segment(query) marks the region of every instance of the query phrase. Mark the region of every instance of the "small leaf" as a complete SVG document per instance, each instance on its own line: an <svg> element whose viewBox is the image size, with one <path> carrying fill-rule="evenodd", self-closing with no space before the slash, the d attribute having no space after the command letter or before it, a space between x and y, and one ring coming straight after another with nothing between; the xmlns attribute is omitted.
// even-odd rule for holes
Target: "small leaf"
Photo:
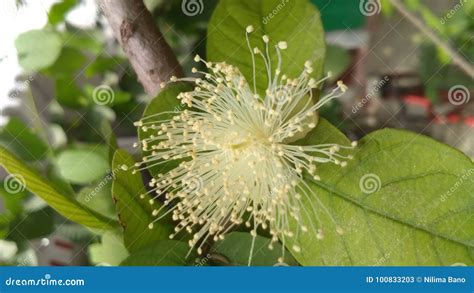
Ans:
<svg viewBox="0 0 474 293"><path fill-rule="evenodd" d="M250 252L251 250L252 237L249 233L241 232L232 232L225 236L225 239L214 244L210 252L214 254L219 254L227 258L232 265L243 266L247 266ZM268 246L272 240L258 235L255 240L254 253L252 257L252 266L265 266L284 265L297 266L298 264L288 251L285 254L285 264L278 264L278 258L282 256L282 246L279 242L273 243L273 250L269 250Z"/></svg>
<svg viewBox="0 0 474 293"><path fill-rule="evenodd" d="M166 240L158 242L152 246L143 249L133 253L123 262L122 261L121 266L184 266L192 264L196 257L196 253L191 253L187 258L187 255L190 250L189 246L184 242Z"/></svg>
<svg viewBox="0 0 474 293"><path fill-rule="evenodd" d="M24 164L6 149L0 146L0 165L4 167L10 174L22 176L27 189L38 196L45 200L48 204L62 215L70 220L92 228L103 229L111 229L115 227L117 223L112 220L102 216L82 205L72 198L61 194L53 185L43 178L34 170Z"/></svg>
<svg viewBox="0 0 474 293"><path fill-rule="evenodd" d="M48 236L50 234L54 231L54 223L53 218L54 214L51 208L47 207L47 208L42 209L27 213L12 223L11 224L11 228L8 234L7 238L16 242L20 243L26 240L30 240Z"/></svg>
<svg viewBox="0 0 474 293"><path fill-rule="evenodd" d="M99 265L105 265L116 266L118 265L129 256L127 251L123 244L123 240L121 236L116 233L111 231L108 231L102 235L101 239L101 243L95 243L89 246L89 252L91 260L94 264Z"/></svg>
<svg viewBox="0 0 474 293"><path fill-rule="evenodd" d="M55 91L56 89L56 100L62 105L73 108L80 108L85 107L91 103L87 98L85 98L83 93L81 89L76 85L74 81L67 77L56 77L55 80L56 86Z"/></svg>
<svg viewBox="0 0 474 293"><path fill-rule="evenodd" d="M61 176L72 183L79 184L87 184L101 179L106 173L109 168L109 166L107 158L94 151L79 149L70 149L64 151L57 156L57 163Z"/></svg>
<svg viewBox="0 0 474 293"><path fill-rule="evenodd" d="M474 228L474 165L470 159L458 151L424 136L398 130L385 129L372 133L361 140L359 148L354 152L355 158L345 169L329 164L321 164L318 169L321 181L305 180L311 189L310 197L304 201L309 216L305 217L305 221L322 228L325 237L317 241L313 232L301 233L298 241L302 251L293 255L302 265L450 265L458 262L473 264ZM308 144L335 143L347 145L348 141L336 128L322 119L315 131L303 141ZM322 210L318 200L328 209L327 213ZM312 207L316 207L320 221L319 223ZM335 232L342 231L342 236ZM329 213L335 221L330 220Z"/></svg>
<svg viewBox="0 0 474 293"><path fill-rule="evenodd" d="M62 41L59 35L55 32L44 30L32 30L19 35L17 39L16 38L15 44L18 54L20 64L26 71L37 71L50 66L54 63L59 56L62 48Z"/></svg>
<svg viewBox="0 0 474 293"><path fill-rule="evenodd" d="M62 0L62 1L53 5L50 10L48 14L48 20L50 24L55 25L63 21L64 21L66 13L70 10L77 4L77 0Z"/></svg>
<svg viewBox="0 0 474 293"><path fill-rule="evenodd" d="M87 61L87 59L84 55L80 50L68 47L62 48L62 50L60 55L54 64L45 71L51 76L55 78L60 77L67 79L69 84L73 84L73 80L77 79L76 75L81 68L83 68Z"/></svg>
<svg viewBox="0 0 474 293"><path fill-rule="evenodd" d="M133 174L132 170L135 162L125 150L117 150L114 156L112 165L115 173L115 177L112 187L112 193L115 200L117 212L124 231L124 239L125 245L130 252L138 251L143 247L152 245L164 239L168 239L168 237L171 233L173 228L169 223L167 217L154 223L153 229L149 229L149 224L155 219L152 215L153 210L158 209L162 206L156 202L151 205L149 195L142 199L139 196L147 192L142 180L140 173Z"/></svg>
<svg viewBox="0 0 474 293"><path fill-rule="evenodd" d="M240 1L228 0L221 0L216 8L209 24L207 43L207 57L209 61L218 62L225 61L233 65L237 66L252 87L253 81L252 59L245 37L246 27L251 24L256 30L250 34L251 47L259 47L261 51L265 53L264 44L262 40L263 35L268 35L270 39L269 50L273 71L276 67L277 61L275 46L279 41L287 41L288 49L282 52L282 73L292 78L298 77L303 70L305 61L310 60L314 65L313 77L318 80L322 74L325 51L324 33L319 13L314 5L305 0L299 1L264 0L244 0ZM261 94L267 88L268 80L263 59L257 54L256 59L256 70L257 88Z"/></svg>
<svg viewBox="0 0 474 293"><path fill-rule="evenodd" d="M48 148L44 141L26 125L20 120L16 118L11 118L5 127L0 132L0 145L2 145L19 156L22 160L32 161L44 159L48 152Z"/></svg>
<svg viewBox="0 0 474 293"><path fill-rule="evenodd" d="M107 217L112 218L116 218L115 208L112 199L111 191L112 183L113 178L111 174L107 174L104 178L102 178L99 182L87 187L82 188L77 196L78 202Z"/></svg>
<svg viewBox="0 0 474 293"><path fill-rule="evenodd" d="M161 113L165 114L159 116L160 120L169 119L184 109L177 97L182 92L192 91L192 86L188 83L172 83L163 89L148 105L144 112L143 116L144 118ZM180 160L170 161L163 165L153 166L148 169L152 176L155 176L160 173L163 173L176 167L180 164ZM144 131L141 127L139 130L139 136L140 140L146 139L152 134L152 130ZM146 150L142 155L146 156L152 153ZM150 150L154 144L150 144ZM166 112L173 112L171 113L165 113Z"/></svg>

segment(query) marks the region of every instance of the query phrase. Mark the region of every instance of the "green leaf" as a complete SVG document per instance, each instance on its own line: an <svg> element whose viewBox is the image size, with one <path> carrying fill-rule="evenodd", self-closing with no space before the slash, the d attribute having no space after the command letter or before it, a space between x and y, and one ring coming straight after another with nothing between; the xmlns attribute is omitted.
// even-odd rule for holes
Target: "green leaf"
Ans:
<svg viewBox="0 0 474 293"><path fill-rule="evenodd" d="M8 234L7 238L16 242L20 243L26 240L36 239L47 236L54 231L54 227L53 216L54 214L52 209L47 207L43 209L37 210L26 214L15 221L11 224L11 228Z"/></svg>
<svg viewBox="0 0 474 293"><path fill-rule="evenodd" d="M183 109L183 107L177 97L181 92L192 91L192 86L188 83L172 83L165 88L149 103L144 112L143 116L144 118L161 113L168 112L175 112L173 113L164 114L159 117L162 120L171 118ZM174 161L169 161L165 164L150 167L148 170L154 176L160 173L163 173L178 166L181 161L178 160ZM152 132L152 130L144 131L141 127L139 130L139 136L140 140L148 138ZM146 156L152 153L148 151L144 151L141 155ZM150 144L150 150L154 144Z"/></svg>
<svg viewBox="0 0 474 293"><path fill-rule="evenodd" d="M81 189L77 196L78 202L107 217L112 218L116 217L115 209L114 205L112 201L111 189L112 183L113 178L111 174L108 174L97 183L96 183L91 186L85 187Z"/></svg>
<svg viewBox="0 0 474 293"><path fill-rule="evenodd" d="M60 2L53 5L50 10L48 14L48 22L53 25L55 25L59 23L64 21L66 13L70 10L77 4L77 0L64 0Z"/></svg>
<svg viewBox="0 0 474 293"><path fill-rule="evenodd" d="M114 156L112 165L115 175L112 187L112 192L116 205L117 213L121 224L124 230L124 239L125 245L130 252L140 251L144 247L152 245L164 239L168 238L172 231L173 227L166 218L154 223L153 229L149 229L149 224L155 219L152 215L153 210L159 209L161 205L156 202L150 205L150 198L146 195L143 199L139 196L147 192L139 172L134 174L132 170L135 162L125 150L117 150Z"/></svg>
<svg viewBox="0 0 474 293"><path fill-rule="evenodd" d="M109 155L109 162L111 166L113 159L115 152L118 148L117 140L109 121L107 119L103 119L101 123L100 124L100 133L102 136L109 149L108 151Z"/></svg>
<svg viewBox="0 0 474 293"><path fill-rule="evenodd" d="M69 84L73 84L73 80L77 79L76 74L82 69L88 60L80 50L68 47L62 49L61 53L55 63L45 71L55 78L59 77L63 77L67 79Z"/></svg>
<svg viewBox="0 0 474 293"><path fill-rule="evenodd" d="M116 222L102 216L82 205L72 198L62 194L49 182L43 178L34 170L23 163L11 153L3 147L0 147L0 165L2 166L11 174L21 175L24 180L24 184L28 190L45 200L48 204L62 215L70 220L92 228L103 229L111 229L116 227Z"/></svg>
<svg viewBox="0 0 474 293"><path fill-rule="evenodd" d="M97 152L85 149L70 149L64 151L57 156L57 166L62 177L72 183L79 184L87 184L101 179L106 173L109 168L107 157L103 156Z"/></svg>
<svg viewBox="0 0 474 293"><path fill-rule="evenodd" d="M232 232L225 236L225 239L214 244L214 245L211 249L211 253L215 254L219 254L227 258L232 265L243 266L247 266L250 252L251 250L252 237L249 233L241 232ZM273 248L271 251L268 247L271 241L270 239L257 235L255 243L251 266L270 266L279 265L278 258L282 256L282 245L279 243L273 243ZM290 253L286 252L284 261L288 265L297 266L298 264L294 258L292 257Z"/></svg>
<svg viewBox="0 0 474 293"><path fill-rule="evenodd" d="M302 233L297 241L301 247L301 253L294 253L295 258L303 265L450 265L458 262L473 265L474 228L474 166L471 160L460 152L426 137L405 131L385 129L372 133L361 140L357 151L353 151L355 158L345 169L329 164L319 165L320 182L305 180L311 189L310 201L306 199L305 206L309 216L304 219L316 226L318 222L312 207L316 207L324 235L323 240L316 240L314 233ZM322 119L317 128L301 142L308 144L331 143L348 144L347 139L336 128ZM317 199L322 202L335 222L321 209ZM343 234L339 235L336 231L338 226L342 228Z"/></svg>
<svg viewBox="0 0 474 293"><path fill-rule="evenodd" d="M195 260L196 254L192 252L187 258L187 255L190 250L189 246L184 242L168 240L163 240L150 247L138 251L131 254L125 261L121 263L121 266L183 266L190 265Z"/></svg>
<svg viewBox="0 0 474 293"><path fill-rule="evenodd" d="M117 56L113 58L109 57L98 56L86 69L85 74L88 78L92 77L96 74L103 74L109 71L113 71L123 63L122 59L121 59Z"/></svg>
<svg viewBox="0 0 474 293"><path fill-rule="evenodd" d="M48 147L38 135L20 120L16 118L11 118L5 127L0 132L0 145L2 145L19 156L22 160L32 161L44 159L48 152Z"/></svg>
<svg viewBox="0 0 474 293"><path fill-rule="evenodd" d="M20 34L16 40L15 45L18 53L19 63L26 71L37 71L50 66L54 63L59 56L62 48L62 41L59 35L55 32L44 30L33 30Z"/></svg>
<svg viewBox="0 0 474 293"><path fill-rule="evenodd" d="M75 30L77 31L67 31L62 34L63 40L67 40L67 46L92 53L95 55L102 55L104 48L104 41L103 32L98 30L92 31L89 30L84 32Z"/></svg>
<svg viewBox="0 0 474 293"><path fill-rule="evenodd" d="M90 101L84 97L82 90L76 85L74 81L67 77L56 77L56 100L62 105L67 106L73 108L80 108L85 107L90 104Z"/></svg>
<svg viewBox="0 0 474 293"><path fill-rule="evenodd" d="M101 239L101 243L95 243L89 246L89 252L91 260L94 264L99 265L107 265L116 266L118 265L129 256L127 251L123 244L123 240L121 236L111 231L107 231L107 232L103 234Z"/></svg>
<svg viewBox="0 0 474 293"><path fill-rule="evenodd" d="M270 55L274 69L277 63L277 56L274 47L279 41L287 41L288 49L282 52L282 73L292 78L298 77L303 70L305 61L309 60L314 63L314 70L313 77L319 79L322 73L325 54L325 47L324 34L319 13L314 5L305 0L301 1L259 0L244 0L240 1L228 0L221 0L216 8L209 24L207 43L207 57L209 61L218 62L225 61L233 65L237 66L252 86L253 80L252 58L246 42L245 34L247 25L253 25L255 30L250 36L251 47L259 47L264 53L264 44L261 37L266 34L270 37ZM264 62L260 56L256 56L256 65L257 87L262 94L267 87L267 76Z"/></svg>

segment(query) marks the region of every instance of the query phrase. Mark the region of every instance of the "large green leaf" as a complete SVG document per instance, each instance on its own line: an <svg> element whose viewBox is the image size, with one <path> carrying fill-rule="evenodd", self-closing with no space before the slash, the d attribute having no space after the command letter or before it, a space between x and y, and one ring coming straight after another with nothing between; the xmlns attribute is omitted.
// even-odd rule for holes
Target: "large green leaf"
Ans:
<svg viewBox="0 0 474 293"><path fill-rule="evenodd" d="M359 148L354 153L355 159L344 169L329 164L319 165L320 182L306 180L312 191L311 201L306 200L305 205L308 215L305 219L316 225L317 219L311 206L316 207L324 235L323 240L316 240L314 233L303 233L298 240L301 247L301 253L294 253L295 258L303 265L450 265L454 263L474 264L474 165L471 160L460 152L426 137L405 131L385 129L372 133L361 140ZM301 142L306 144L333 143L348 144L347 139L333 126L323 119L316 129ZM319 207L316 198L325 205L335 222ZM338 226L343 229L342 235L336 232Z"/></svg>
<svg viewBox="0 0 474 293"><path fill-rule="evenodd" d="M168 240L163 240L150 247L141 250L131 254L125 261L120 264L123 266L181 266L190 265L195 260L196 254L191 251L191 255L187 256L190 249L188 245L184 242Z"/></svg>
<svg viewBox="0 0 474 293"><path fill-rule="evenodd" d="M209 24L207 43L207 57L209 61L218 62L225 61L233 65L237 66L251 85L253 79L252 58L246 42L245 34L247 25L253 25L255 30L250 36L251 47L258 47L264 52L263 35L268 35L270 39L270 55L274 71L277 63L277 55L273 47L280 41L287 41L288 49L283 52L282 73L294 78L300 75L304 67L305 61L309 60L314 63L314 69L313 77L318 78L322 75L325 52L324 34L319 13L314 5L305 0L297 1L265 0L244 0L240 1L228 0L221 0L217 6ZM256 59L257 85L259 92L263 92L267 87L268 80L263 59L258 55Z"/></svg>
<svg viewBox="0 0 474 293"><path fill-rule="evenodd" d="M183 110L183 106L177 98L180 92L192 91L192 86L188 83L171 83L159 93L158 96L151 101L146 108L143 115L144 118L161 113L168 112L173 112L177 113ZM178 166L180 162L179 160L169 162L149 168L150 173L154 176L172 169ZM140 140L147 139L151 134L152 130L144 131L140 127L139 132L139 136ZM158 120L168 119L172 118L175 114L168 113L160 116ZM143 151L143 157L152 153L148 151ZM148 119L145 121L153 121L153 119ZM150 144L150 150L151 148L153 144Z"/></svg>
<svg viewBox="0 0 474 293"><path fill-rule="evenodd" d="M227 258L232 265L247 266L253 238L249 233L241 232L233 232L225 236L225 239L214 244L211 250L211 253L217 253ZM273 248L271 251L268 247L271 241L270 239L257 235L254 246L254 251L251 264L253 266L291 265L296 266L298 264L292 256L287 251L285 254L285 264L279 264L278 260L282 255L282 246L278 243L273 243Z"/></svg>
<svg viewBox="0 0 474 293"><path fill-rule="evenodd" d="M54 32L46 30L32 30L19 35L17 39L16 38L15 44L17 51L20 65L27 71L37 71L47 67L53 64L59 56L62 48L62 41L60 36Z"/></svg>
<svg viewBox="0 0 474 293"><path fill-rule="evenodd" d="M84 149L67 149L58 155L57 162L60 174L67 180L72 183L79 184L87 184L100 179L104 176L109 168L107 157L103 156L98 152L93 149L92 150Z"/></svg>
<svg viewBox="0 0 474 293"><path fill-rule="evenodd" d="M153 229L149 229L149 225L154 219L152 214L153 210L159 209L161 205L156 201L150 204L150 197L140 198L141 195L147 192L142 180L140 173L133 174L132 170L135 162L125 150L119 150L115 153L112 164L115 175L112 187L112 192L116 205L116 207L120 222L124 230L124 239L125 245L130 252L135 252L146 246L150 246L164 239L168 238L172 231L173 227L169 222L169 218L166 218L154 223Z"/></svg>
<svg viewBox="0 0 474 293"><path fill-rule="evenodd" d="M9 173L19 177L23 182L28 190L45 200L48 204L62 215L70 220L92 228L103 229L111 229L116 227L116 222L110 219L104 217L77 202L76 200L59 192L55 186L42 177L34 170L23 163L11 153L3 147L0 147L0 165L4 167Z"/></svg>

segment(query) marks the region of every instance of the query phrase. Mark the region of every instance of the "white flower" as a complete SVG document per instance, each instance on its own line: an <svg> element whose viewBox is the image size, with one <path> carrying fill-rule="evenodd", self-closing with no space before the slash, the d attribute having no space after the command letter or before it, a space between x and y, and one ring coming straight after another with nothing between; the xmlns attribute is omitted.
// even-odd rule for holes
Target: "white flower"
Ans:
<svg viewBox="0 0 474 293"><path fill-rule="evenodd" d="M293 79L281 74L281 51L287 48L286 42L279 42L275 47L278 58L278 65L273 72L269 54L269 37L264 35L265 53L250 46L249 35L254 29L250 25L246 30L247 43L252 55L254 77L252 87L237 68L228 64L207 62L196 56L195 61L204 63L208 69L208 73L193 69L193 73L201 73L205 78L172 78L170 82L189 81L195 84L194 91L181 93L177 98L188 108L169 119L160 119L160 115L169 115L169 112L153 115L136 122L136 126L151 133L149 137L141 141L141 149L153 152L136 165L138 171L153 166L162 165L174 160L182 160L179 166L155 178L150 182L154 199L164 195L164 208L153 212L156 221L171 213L174 220L178 222L173 237L183 229L194 235L189 242L191 247L197 247L198 253L202 253L202 245L211 238L215 241L224 238L225 234L238 225L244 224L251 229L251 233L255 240L258 227L269 230L273 242L280 240L285 244L286 237L296 237L299 233L308 231L308 227L301 222L303 209L301 201L303 197L317 197L309 191L302 174L309 174L316 180L321 180L317 173L317 163L333 163L344 167L351 156L339 155L338 150L354 148L355 142L350 146L342 146L335 144L313 145L299 145L289 144L317 126L317 111L326 103L342 95L346 88L341 82L330 94L321 97L317 103L312 103L312 90L318 87L322 81L317 81L310 77L313 70L311 62L307 60L304 70L298 78ZM257 93L255 78L255 59L259 55L265 62L269 81L263 100ZM322 230L317 223L310 223L318 238L322 238ZM297 230L289 230L289 220L299 223ZM296 244L292 249L299 253L300 247ZM284 249L278 261L283 263ZM251 263L253 246L248 259Z"/></svg>

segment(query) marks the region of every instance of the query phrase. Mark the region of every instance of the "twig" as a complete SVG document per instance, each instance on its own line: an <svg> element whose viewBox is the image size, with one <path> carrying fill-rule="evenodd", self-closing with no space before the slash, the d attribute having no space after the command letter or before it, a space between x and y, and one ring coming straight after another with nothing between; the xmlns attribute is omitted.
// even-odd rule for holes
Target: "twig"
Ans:
<svg viewBox="0 0 474 293"><path fill-rule="evenodd" d="M430 38L433 43L440 47L447 53L451 56L454 64L456 65L466 73L472 78L474 78L474 69L472 65L468 62L452 48L449 44L444 41L430 29L418 18L410 12L400 0L391 0L394 7L404 16L410 21L429 38Z"/></svg>
<svg viewBox="0 0 474 293"><path fill-rule="evenodd" d="M97 0L99 6L106 17L114 33L122 48L126 54L147 94L154 96L159 92L161 82L166 81L172 76L182 76L183 72L175 55L170 47L166 42L162 34L156 25L152 16L145 6L142 0Z"/></svg>

